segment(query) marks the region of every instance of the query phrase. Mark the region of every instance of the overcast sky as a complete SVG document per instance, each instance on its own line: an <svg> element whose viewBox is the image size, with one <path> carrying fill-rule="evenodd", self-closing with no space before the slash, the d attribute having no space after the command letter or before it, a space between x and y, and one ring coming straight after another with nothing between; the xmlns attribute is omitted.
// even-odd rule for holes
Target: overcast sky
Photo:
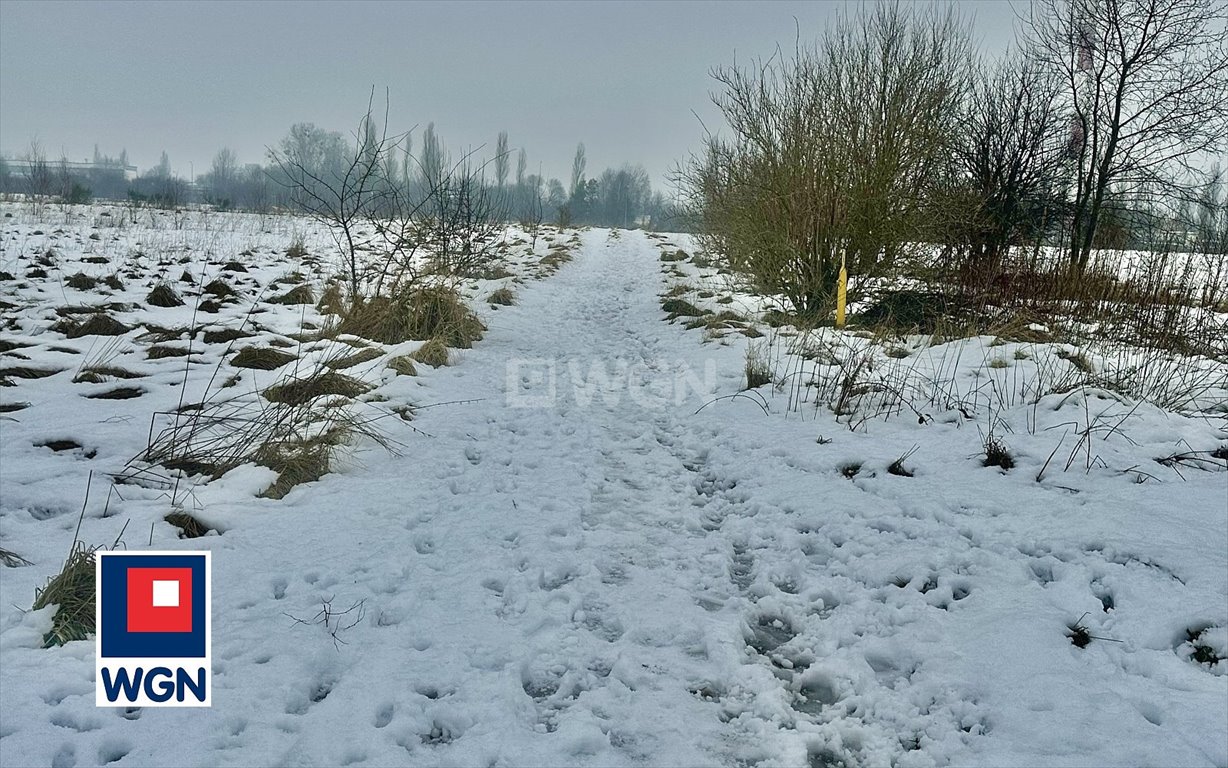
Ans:
<svg viewBox="0 0 1228 768"><path fill-rule="evenodd" d="M718 122L708 100L710 67L771 53L777 43L793 43L796 17L804 40L814 38L844 2L498 2L494 3L258 2L65 2L0 0L0 152L15 157L37 136L50 158L87 159L97 143L104 154L116 155L126 147L131 161L145 171L167 150L174 170L185 177L204 172L218 149L231 146L243 162L264 162L264 147L277 142L293 123L305 121L350 133L365 109L370 86L390 88L392 129L422 128L431 120L450 151L492 144L499 130L508 130L511 145L527 149L531 171L566 179L576 142L587 144L590 174L626 161L643 163L657 184L677 160L696 147L703 130L694 112L710 124ZM1000 50L1011 38L1014 13L1006 0L964 0L955 4L974 19L975 35L986 52Z"/></svg>

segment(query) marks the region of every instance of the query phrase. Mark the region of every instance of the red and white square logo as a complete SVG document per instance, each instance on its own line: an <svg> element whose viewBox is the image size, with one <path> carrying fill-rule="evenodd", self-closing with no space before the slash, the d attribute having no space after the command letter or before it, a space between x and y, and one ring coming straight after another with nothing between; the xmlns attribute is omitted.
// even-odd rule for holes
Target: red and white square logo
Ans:
<svg viewBox="0 0 1228 768"><path fill-rule="evenodd" d="M193 632L192 589L192 570L188 568L155 568L134 567L127 570L127 632Z"/></svg>

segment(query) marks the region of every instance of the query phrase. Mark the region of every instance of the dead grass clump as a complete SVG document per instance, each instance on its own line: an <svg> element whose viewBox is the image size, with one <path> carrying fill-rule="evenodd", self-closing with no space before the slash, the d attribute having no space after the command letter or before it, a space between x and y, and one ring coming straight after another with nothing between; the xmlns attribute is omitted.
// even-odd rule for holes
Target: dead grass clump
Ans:
<svg viewBox="0 0 1228 768"><path fill-rule="evenodd" d="M181 340L184 335L194 338L198 330L186 326L176 327L164 327L151 323L144 323L145 332L137 336L135 340L139 342L147 342L157 344Z"/></svg>
<svg viewBox="0 0 1228 768"><path fill-rule="evenodd" d="M330 471L332 458L336 449L347 441L348 434L346 430L338 428L323 433L314 437L280 443L273 443L262 446L256 457L256 462L278 472L278 479L258 495L264 498L281 499L297 485L318 480Z"/></svg>
<svg viewBox="0 0 1228 768"><path fill-rule="evenodd" d="M103 383L112 379L125 379L143 378L145 374L134 372L114 365L101 364L82 367L73 378L73 383Z"/></svg>
<svg viewBox="0 0 1228 768"><path fill-rule="evenodd" d="M16 366L0 368L0 378L42 379L60 372L62 369L47 369Z"/></svg>
<svg viewBox="0 0 1228 768"><path fill-rule="evenodd" d="M751 390L772 382L773 378L773 373L769 356L767 346L761 343L750 342L747 347L744 368L746 383L744 389Z"/></svg>
<svg viewBox="0 0 1228 768"><path fill-rule="evenodd" d="M154 345L148 348L146 352L147 358L153 360L166 358L187 356L191 351L185 347Z"/></svg>
<svg viewBox="0 0 1228 768"><path fill-rule="evenodd" d="M265 399L271 402L293 405L303 405L319 397L328 396L339 396L353 398L365 393L371 389L370 385L346 375L330 371L305 378L291 379L283 383L270 386L262 392Z"/></svg>
<svg viewBox="0 0 1228 768"><path fill-rule="evenodd" d="M99 393L84 395L90 399L105 399L109 400L132 399L142 396L146 390L136 387L121 387Z"/></svg>
<svg viewBox="0 0 1228 768"><path fill-rule="evenodd" d="M285 305L296 305L313 304L315 301L314 295L309 285L301 284L278 296L269 299L270 303Z"/></svg>
<svg viewBox="0 0 1228 768"><path fill-rule="evenodd" d="M444 342L438 339L433 339L426 342L410 356L415 360L429 366L437 368L448 364L449 356L448 348Z"/></svg>
<svg viewBox="0 0 1228 768"><path fill-rule="evenodd" d="M565 249L556 250L552 249L540 260L540 264L548 270L552 271L556 270L564 264L572 259L570 252Z"/></svg>
<svg viewBox="0 0 1228 768"><path fill-rule="evenodd" d="M143 473L142 462L217 478L239 466L256 463L278 472L278 480L259 494L266 498L282 498L294 485L315 480L329 472L337 455L357 437L368 438L391 452L394 444L379 429L380 416L363 416L350 398L366 389L362 383L333 372L323 372L304 380L285 377L273 391L269 402L254 402L246 398L231 398L202 403L190 413L167 415L171 420L129 465L129 472Z"/></svg>
<svg viewBox="0 0 1228 768"><path fill-rule="evenodd" d="M982 464L987 467L996 466L1005 471L1015 467L1015 462L1006 444L999 439L991 435L985 442L984 446L985 458Z"/></svg>
<svg viewBox="0 0 1228 768"><path fill-rule="evenodd" d="M231 358L230 364L235 367L263 370L273 370L297 359L296 355L286 353L270 347L257 347L253 346L244 348Z"/></svg>
<svg viewBox="0 0 1228 768"><path fill-rule="evenodd" d="M374 348L363 348L351 354L326 360L324 364L329 368L335 370L342 370L367 362L377 359L383 356L383 352Z"/></svg>
<svg viewBox="0 0 1228 768"><path fill-rule="evenodd" d="M684 250L675 250L677 251L662 253L660 260L662 262L674 262L683 261L690 257Z"/></svg>
<svg viewBox="0 0 1228 768"><path fill-rule="evenodd" d="M79 321L71 317L66 317L51 326L52 330L62 333L68 338L73 339L94 335L101 336L120 336L133 329L103 312L90 313L85 321Z"/></svg>
<svg viewBox="0 0 1228 768"><path fill-rule="evenodd" d="M393 370L397 375L404 376L416 376L417 374L413 359L407 355L404 355L391 358L388 362L387 367Z"/></svg>
<svg viewBox="0 0 1228 768"><path fill-rule="evenodd" d="M746 323L746 319L737 313L727 310L714 314L710 313L697 317L686 324L687 329L705 328L711 330L734 329L743 327Z"/></svg>
<svg viewBox="0 0 1228 768"><path fill-rule="evenodd" d="M680 298L667 298L661 302L663 311L667 313L667 320L673 320L679 317L699 317L709 313Z"/></svg>
<svg viewBox="0 0 1228 768"><path fill-rule="evenodd" d="M485 327L454 289L443 286L428 286L400 292L391 296L377 296L353 302L344 315L338 328L339 332L390 344L411 340L440 339L449 346L457 348L468 348L483 335Z"/></svg>
<svg viewBox="0 0 1228 768"><path fill-rule="evenodd" d="M205 330L203 336L204 343L228 343L235 340L250 337L254 335L253 333L231 328L225 328L213 330Z"/></svg>
<svg viewBox="0 0 1228 768"><path fill-rule="evenodd" d="M513 293L509 288L503 287L492 292L487 298L488 303L496 305L509 306L515 304L515 298Z"/></svg>
<svg viewBox="0 0 1228 768"><path fill-rule="evenodd" d="M480 278L486 280L497 280L515 276L513 272L500 265L487 268L479 274Z"/></svg>
<svg viewBox="0 0 1228 768"><path fill-rule="evenodd" d="M91 290L98 284L98 279L79 272L66 279L65 283L67 286L78 290Z"/></svg>
<svg viewBox="0 0 1228 768"><path fill-rule="evenodd" d="M102 282L110 289L114 291L124 291L125 285L117 273L115 274L111 274L104 278Z"/></svg>
<svg viewBox="0 0 1228 768"><path fill-rule="evenodd" d="M236 291L229 285L220 279L216 279L204 286L203 291L220 299L226 299L236 296Z"/></svg>
<svg viewBox="0 0 1228 768"><path fill-rule="evenodd" d="M194 517L184 512L173 512L163 517L166 522L179 529L179 539L204 537L211 529Z"/></svg>
<svg viewBox="0 0 1228 768"><path fill-rule="evenodd" d="M230 272L246 273L249 271L244 264L235 260L230 260L221 267L221 271Z"/></svg>
<svg viewBox="0 0 1228 768"><path fill-rule="evenodd" d="M32 609L38 610L50 605L57 606L51 629L43 638L44 647L64 644L71 641L86 639L95 632L95 593L96 589L94 548L89 548L78 542L74 547L61 571L49 580L45 586L37 590Z"/></svg>
<svg viewBox="0 0 1228 768"><path fill-rule="evenodd" d="M184 301L167 282L162 282L155 286L146 296L146 301L149 305L164 308L176 307L184 305Z"/></svg>
<svg viewBox="0 0 1228 768"><path fill-rule="evenodd" d="M340 283L336 282L331 282L326 285L316 306L320 312L330 314L342 314L345 308L344 291Z"/></svg>
<svg viewBox="0 0 1228 768"><path fill-rule="evenodd" d="M304 238L300 236L295 236L285 253L288 258L297 260L302 259L308 255Z"/></svg>

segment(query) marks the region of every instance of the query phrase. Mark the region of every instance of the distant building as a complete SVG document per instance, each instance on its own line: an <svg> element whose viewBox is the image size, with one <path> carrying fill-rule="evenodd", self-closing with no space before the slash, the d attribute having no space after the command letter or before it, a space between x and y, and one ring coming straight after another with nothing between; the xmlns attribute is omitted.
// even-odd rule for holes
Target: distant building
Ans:
<svg viewBox="0 0 1228 768"><path fill-rule="evenodd" d="M50 172L54 174L60 169L66 167L70 173L84 175L118 171L123 173L125 180L129 181L136 178L138 170L136 166L130 165L123 165L117 162L106 162L55 160L47 159L43 161ZM4 162L11 174L19 176L26 175L34 164L31 160L23 158L5 158Z"/></svg>

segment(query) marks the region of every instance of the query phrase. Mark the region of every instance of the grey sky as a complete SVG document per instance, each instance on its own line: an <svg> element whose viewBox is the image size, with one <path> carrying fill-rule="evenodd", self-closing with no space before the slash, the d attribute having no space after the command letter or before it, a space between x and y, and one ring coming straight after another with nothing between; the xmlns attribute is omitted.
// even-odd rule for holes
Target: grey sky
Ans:
<svg viewBox="0 0 1228 768"><path fill-rule="evenodd" d="M586 142L590 173L625 161L642 162L658 183L676 160L695 147L702 130L694 112L713 125L708 69L741 58L770 54L777 42L792 43L796 16L804 39L815 37L844 2L504 2L500 3L250 2L27 2L0 0L0 152L18 155L36 135L50 158L86 159L96 143L106 155L127 147L132 162L145 170L166 150L177 174L204 173L217 149L229 145L243 162L264 161L264 146L277 142L294 122L310 121L329 129L351 132L364 110L370 86L391 89L391 127L400 131L432 121L450 150L493 143L498 130L508 130L512 147L526 147L531 171L566 178L576 142ZM1010 39L1014 13L1006 0L962 0L960 10L975 17L975 31L987 52L1003 48Z"/></svg>

